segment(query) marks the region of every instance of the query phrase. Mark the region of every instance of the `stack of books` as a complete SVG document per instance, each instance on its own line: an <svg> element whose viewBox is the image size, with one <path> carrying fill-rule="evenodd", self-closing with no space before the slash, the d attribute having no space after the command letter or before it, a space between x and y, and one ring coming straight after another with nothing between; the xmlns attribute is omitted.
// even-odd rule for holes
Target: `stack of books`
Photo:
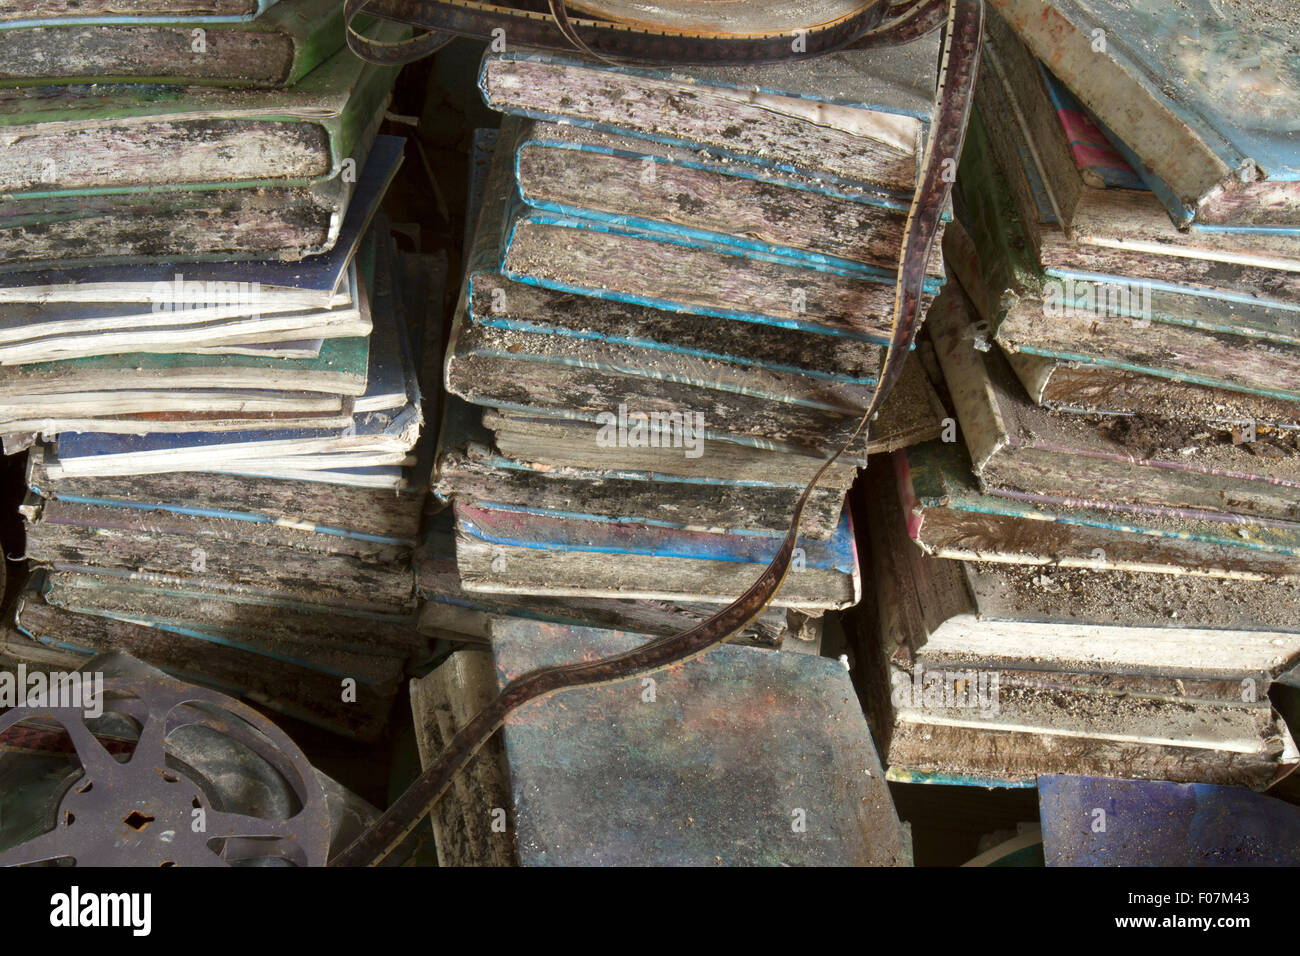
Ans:
<svg viewBox="0 0 1300 956"><path fill-rule="evenodd" d="M927 325L960 427L960 437L898 452L863 500L871 518L876 607L859 617L877 683L876 718L895 778L1029 784L1037 774L1062 773L1267 786L1294 767L1300 754L1269 699L1271 685L1300 662L1300 220L1294 185L1300 154L1263 102L1249 131L1216 77L1239 75L1233 52L1252 42L1259 89L1300 79L1283 42L1211 19L1199 3L1151 13L1108 2L1083 4L999 0L991 14L976 107L960 169L957 219L944 238L949 267L958 279L932 308ZM1216 72L1191 73L1165 61L1187 36L1213 29ZM1213 190L1190 169L1214 156L1229 164ZM1141 78L1163 69L1168 80L1155 89ZM1249 149L1258 164L1229 161Z"/></svg>
<svg viewBox="0 0 1300 956"><path fill-rule="evenodd" d="M35 567L4 649L8 657L72 663L104 648L124 649L186 679L207 683L347 733L370 737L382 727L409 657L425 645L415 630L412 560L432 455L418 444L425 409L417 372L441 346L439 276L422 257L398 253L378 206L402 159L403 140L377 134L398 70L365 64L344 47L341 7L326 0L285 0L279 3L164 4L128 17L87 3L47 20L4 18L0 32L0 122L11 139L0 234L0 431L8 454L28 447L27 555ZM11 51L34 43L48 55L23 59Z"/></svg>
<svg viewBox="0 0 1300 956"><path fill-rule="evenodd" d="M488 53L479 77L486 102L508 114L498 135L448 349L445 384L452 395L442 427L434 490L454 507L441 539L455 538L455 575L446 549L431 541L419 578L427 627L451 632L471 626L480 640L491 615L514 610L553 621L664 634L697 620L743 593L775 553L802 489L825 459L847 440L870 401L889 330L901 235L931 117L939 41L933 36L888 50L838 54L815 62L756 68L634 69L539 52ZM844 497L868 451L887 451L939 436L944 408L915 359L869 434L833 467L811 497L795 562L770 614L746 636L759 644L806 632L827 610L855 605L862 593L856 547ZM925 291L931 297L944 279L937 251Z"/></svg>

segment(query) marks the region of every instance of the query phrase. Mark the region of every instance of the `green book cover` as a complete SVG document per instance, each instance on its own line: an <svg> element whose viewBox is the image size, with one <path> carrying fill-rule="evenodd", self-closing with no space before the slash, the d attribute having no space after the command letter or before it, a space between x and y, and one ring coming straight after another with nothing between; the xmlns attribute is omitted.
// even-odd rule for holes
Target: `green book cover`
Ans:
<svg viewBox="0 0 1300 956"><path fill-rule="evenodd" d="M144 389L184 389L251 388L280 391L319 391L358 396L365 392L369 357L369 335L325 340L316 358L291 359L233 355L135 353L71 359L0 368L0 402L14 401L30 395Z"/></svg>
<svg viewBox="0 0 1300 956"><path fill-rule="evenodd" d="M344 46L343 5L335 0L283 0L253 19L239 22L187 19L164 22L116 18L82 18L66 23L21 21L0 24L0 87L72 83L181 83L210 86L251 87L285 87L296 83Z"/></svg>
<svg viewBox="0 0 1300 956"><path fill-rule="evenodd" d="M170 85L47 86L0 90L0 133L10 145L0 153L0 192L17 199L166 190L305 185L336 177L390 94L399 68L366 64L343 47L292 87L275 91ZM378 37L390 43L408 34L409 28L385 23L377 31Z"/></svg>

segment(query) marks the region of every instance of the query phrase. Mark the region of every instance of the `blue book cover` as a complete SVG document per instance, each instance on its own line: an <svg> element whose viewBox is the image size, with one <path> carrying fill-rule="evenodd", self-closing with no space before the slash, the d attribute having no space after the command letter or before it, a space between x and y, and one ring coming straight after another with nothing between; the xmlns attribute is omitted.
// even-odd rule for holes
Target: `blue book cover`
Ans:
<svg viewBox="0 0 1300 956"><path fill-rule="evenodd" d="M756 163L735 159L722 161L696 151L573 126L523 120L513 141L514 173L523 201L533 208L563 215L583 217L614 225L628 225L708 242L736 245L738 252L754 251L810 264L851 266L873 262L859 233L893 217L899 230L910 205L910 193L830 184L820 180L781 173ZM797 246L765 237L765 230L752 224L746 229L731 222L692 226L681 220L690 220L697 207L710 205L702 197L684 193L675 197L675 216L636 216L610 207L601 209L586 196L559 201L541 194L526 174L528 157L548 154L602 157L631 162L643 181L655 182L661 175L654 170L679 167L706 174L692 181L695 189L727 187L723 184L761 184L744 207L751 215L770 215L768 230L781 220L781 214L766 211L775 196L797 207L801 201L823 203L807 213L810 222L839 221L825 228L848 230L847 218L851 215L867 225L855 230L853 244L820 239L835 250L817 249L818 240L811 235ZM896 249L888 257L890 266L898 259ZM946 221L952 217L946 209L941 216Z"/></svg>
<svg viewBox="0 0 1300 956"><path fill-rule="evenodd" d="M576 276L571 280L553 278L516 263L512 257L513 246L522 227L535 226L580 230L608 236L614 246L624 239L660 245L663 255L671 255L673 245L712 256L759 260L788 270L789 284L816 289L819 284L847 280L874 284L893 294L895 271L845 261L816 261L807 257L799 258L716 240L710 237L581 216L570 216L530 207L523 202L516 189L506 210L506 223L500 251L500 273L512 280L562 292L569 292L663 310L746 321L831 335L882 345L889 344L886 331L873 332L792 316L775 315L750 308L733 308L616 289L596 279ZM935 296L943 283L931 276L924 281L923 293ZM638 247L653 254L654 245L642 245ZM641 263L645 268L654 269L653 260Z"/></svg>
<svg viewBox="0 0 1300 956"><path fill-rule="evenodd" d="M514 177L506 163L494 164L485 140L489 163L475 166L470 191L478 205L470 205L467 219L477 225L468 245L467 317L478 325L512 331L542 333L635 348L715 362L873 388L880 359L876 351L847 341L834 344L837 360L799 363L753 354L753 340L745 339L743 347L719 348L726 340L737 346L744 336L714 337L709 348L701 346L694 335L673 334L679 315L645 306L644 317L651 320L635 323L639 328L629 334L599 332L590 328L591 323L556 321L543 322L515 316L510 309L486 310L474 307L481 289L486 287L489 300L495 299L494 284L500 281L501 238L508 226L506 217L510 208L521 208ZM517 138L516 124L510 120L503 126L508 141ZM581 299L573 301L574 308L598 310L597 304ZM611 294L606 301L635 305ZM776 401L789 400L788 394L772 395ZM564 291L537 283L538 287L559 293ZM703 383L716 388L716 380Z"/></svg>
<svg viewBox="0 0 1300 956"><path fill-rule="evenodd" d="M492 544L559 552L568 551L680 558L765 565L774 559L782 539L763 536L691 531L639 524L617 519L598 519L537 510L533 513L482 504L455 503L456 531ZM851 517L846 508L834 534L827 540L801 539L805 567L857 575L857 557Z"/></svg>
<svg viewBox="0 0 1300 956"><path fill-rule="evenodd" d="M1300 141L1296 135L1296 92L1300 87L1300 64L1292 29L1283 18L1270 18L1251 4L1225 4L1212 0L1182 0L1178 3L1120 0L1002 0L998 11L1029 47L1115 135L1111 143L1131 149L1130 165L1161 199L1175 223L1231 231L1300 235Z"/></svg>

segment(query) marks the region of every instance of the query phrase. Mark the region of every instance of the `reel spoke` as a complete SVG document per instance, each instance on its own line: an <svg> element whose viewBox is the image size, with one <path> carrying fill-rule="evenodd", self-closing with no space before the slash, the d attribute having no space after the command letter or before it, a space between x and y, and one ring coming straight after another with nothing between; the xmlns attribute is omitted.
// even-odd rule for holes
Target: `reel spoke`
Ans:
<svg viewBox="0 0 1300 956"><path fill-rule="evenodd" d="M66 730L72 741L77 756L90 780L106 780L113 777L121 765L107 750L85 723L80 712L61 709L51 713Z"/></svg>

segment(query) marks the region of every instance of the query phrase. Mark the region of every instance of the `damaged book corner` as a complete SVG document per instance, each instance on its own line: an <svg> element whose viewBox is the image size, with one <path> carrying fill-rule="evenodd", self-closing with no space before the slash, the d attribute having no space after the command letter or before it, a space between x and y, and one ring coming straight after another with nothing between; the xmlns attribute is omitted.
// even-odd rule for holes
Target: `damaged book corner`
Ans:
<svg viewBox="0 0 1300 956"><path fill-rule="evenodd" d="M798 4L585 0L565 5L425 3L348 7L339 0L23 1L0 13L0 433L7 472L4 617L0 632L0 864L110 866L1146 866L1295 864L1300 825L1300 262L1300 21L1257 17L1254 0L1127 4L1114 0L813 0Z"/></svg>

